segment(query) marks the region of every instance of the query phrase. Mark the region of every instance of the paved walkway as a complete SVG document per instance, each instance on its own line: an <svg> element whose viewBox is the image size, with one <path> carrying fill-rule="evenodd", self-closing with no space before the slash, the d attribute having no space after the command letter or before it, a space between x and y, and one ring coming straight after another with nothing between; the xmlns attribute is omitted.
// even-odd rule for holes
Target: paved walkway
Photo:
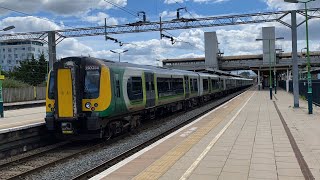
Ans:
<svg viewBox="0 0 320 180"><path fill-rule="evenodd" d="M9 129L14 129L18 127L20 128L23 127L28 127L31 125L44 123L45 111L46 106L41 106L43 107L26 108L13 110L8 110L4 111L4 118L0 118L0 133L5 132Z"/></svg>
<svg viewBox="0 0 320 180"><path fill-rule="evenodd" d="M315 179L320 179L320 107L313 105L313 114L311 115L308 114L308 105L306 100L300 100L300 108L293 108L293 95L284 91L280 91L276 93L277 100L276 101L282 114L288 125L293 136L297 143L299 148L303 155Z"/></svg>
<svg viewBox="0 0 320 180"><path fill-rule="evenodd" d="M273 101L269 100L269 91L248 91L230 102L213 111L186 129L174 135L158 145L154 148L149 150L138 157L112 170L108 170L95 178L114 179L200 179L253 179L305 179L295 153L290 142L284 127L275 107L274 102L275 101L301 152L315 179L320 179L320 109L315 106L313 115L307 114L306 102L301 101L301 108L295 109L290 106L293 102L293 96L283 91L279 91L276 96L278 100Z"/></svg>

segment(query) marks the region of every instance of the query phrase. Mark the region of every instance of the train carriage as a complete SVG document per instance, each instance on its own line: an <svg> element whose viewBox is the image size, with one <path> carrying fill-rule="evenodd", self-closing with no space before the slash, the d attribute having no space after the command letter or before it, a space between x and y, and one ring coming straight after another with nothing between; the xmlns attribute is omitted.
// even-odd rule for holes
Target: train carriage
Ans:
<svg viewBox="0 0 320 180"><path fill-rule="evenodd" d="M47 89L46 106L46 125L48 129L56 133L59 137L68 138L76 138L85 139L109 137L128 129L135 128L139 125L141 119L152 119L158 114L173 112L191 107L213 98L217 95L227 94L237 89L247 87L252 84L250 80L241 78L237 79L233 78L187 71L169 69L158 67L137 65L128 63L121 63L88 57L70 57L62 59L54 64L54 69L50 72Z"/></svg>

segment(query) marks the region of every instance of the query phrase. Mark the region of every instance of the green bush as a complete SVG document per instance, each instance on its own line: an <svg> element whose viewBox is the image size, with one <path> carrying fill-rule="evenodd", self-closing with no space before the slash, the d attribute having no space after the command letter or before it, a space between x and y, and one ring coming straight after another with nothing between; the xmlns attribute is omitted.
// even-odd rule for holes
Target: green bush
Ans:
<svg viewBox="0 0 320 180"><path fill-rule="evenodd" d="M5 88L19 88L26 87L30 87L30 85L21 81L20 81L13 79L9 78L5 78L5 80L4 80L2 85L4 89Z"/></svg>

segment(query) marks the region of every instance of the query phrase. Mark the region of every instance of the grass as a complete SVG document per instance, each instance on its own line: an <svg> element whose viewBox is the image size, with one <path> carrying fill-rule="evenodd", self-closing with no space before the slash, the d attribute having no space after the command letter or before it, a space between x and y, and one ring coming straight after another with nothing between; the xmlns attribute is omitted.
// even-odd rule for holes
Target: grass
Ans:
<svg viewBox="0 0 320 180"><path fill-rule="evenodd" d="M299 97L303 100L307 100L305 96L303 95L302 95Z"/></svg>
<svg viewBox="0 0 320 180"><path fill-rule="evenodd" d="M5 78L5 79L2 84L2 87L5 88L18 88L28 87L32 86L28 84L14 79L9 78Z"/></svg>

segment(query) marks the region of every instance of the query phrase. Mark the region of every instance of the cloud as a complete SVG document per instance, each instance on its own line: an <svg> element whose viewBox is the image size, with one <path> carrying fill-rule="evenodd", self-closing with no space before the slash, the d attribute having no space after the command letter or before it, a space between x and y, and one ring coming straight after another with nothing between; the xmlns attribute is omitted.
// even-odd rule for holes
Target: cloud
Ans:
<svg viewBox="0 0 320 180"><path fill-rule="evenodd" d="M16 27L10 32L22 32L41 31L56 30L61 29L65 26L62 25L64 24L58 25L55 23L50 21L46 18L41 19L31 16L28 16L24 17L9 17L5 18L0 21L0 27L5 27L13 25Z"/></svg>
<svg viewBox="0 0 320 180"><path fill-rule="evenodd" d="M222 3L230 1L231 0L194 0L194 2L203 3L210 3L208 2L217 3Z"/></svg>
<svg viewBox="0 0 320 180"><path fill-rule="evenodd" d="M82 43L78 40L74 38L66 38L68 39L64 39L57 47L58 57L56 58L59 58L71 56L87 56L91 54L93 54L94 50L88 46Z"/></svg>
<svg viewBox="0 0 320 180"><path fill-rule="evenodd" d="M185 1L183 0L165 0L164 3L167 4L179 3L183 3Z"/></svg>
<svg viewBox="0 0 320 180"><path fill-rule="evenodd" d="M118 20L116 18L112 17L109 16L109 15L102 12L98 12L96 15L86 16L82 18L82 20L87 21L93 23L97 23L99 25L104 25L105 23L105 17L106 19L106 24L109 25L118 25Z"/></svg>
<svg viewBox="0 0 320 180"><path fill-rule="evenodd" d="M214 3L223 3L231 0L192 0L193 2L198 3L211 3L209 2ZM182 3L189 0L165 0L164 3L167 4L180 3Z"/></svg>
<svg viewBox="0 0 320 180"><path fill-rule="evenodd" d="M268 9L273 10L291 10L300 9L304 9L304 5L301 3L289 3L285 2L282 0L264 0L264 2L268 5ZM309 2L308 5L310 7L320 7L320 1L316 1L312 2Z"/></svg>
<svg viewBox="0 0 320 180"><path fill-rule="evenodd" d="M76 2L71 0L68 1L64 0L30 0L26 1L16 0L0 0L1 6L5 7L19 11L30 13L43 12L50 12L57 15L62 15L66 16L75 15L79 16L88 13L92 9L110 9L114 7L114 6L107 2L103 0L77 0ZM127 5L127 0L108 0L111 2L123 7ZM0 9L0 14L8 14L13 12L5 9Z"/></svg>

